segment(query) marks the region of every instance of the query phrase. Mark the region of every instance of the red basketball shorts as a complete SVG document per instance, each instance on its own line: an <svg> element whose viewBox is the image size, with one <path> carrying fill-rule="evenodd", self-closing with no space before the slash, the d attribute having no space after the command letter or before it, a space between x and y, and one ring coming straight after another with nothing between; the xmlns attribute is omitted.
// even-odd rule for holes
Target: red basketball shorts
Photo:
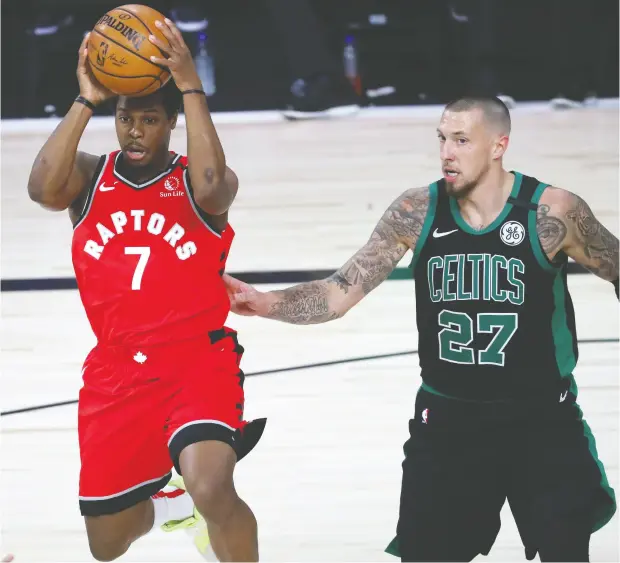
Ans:
<svg viewBox="0 0 620 563"><path fill-rule="evenodd" d="M235 447L235 437L244 425L243 418L244 401L243 382L244 376L240 366L243 349L238 343L235 331L224 328L197 339L168 345L140 348L96 346L91 352L84 363L83 386L79 394L78 427L81 462L79 498L81 512L85 517L116 513L149 498L169 482L173 465L180 474L179 457L185 446L204 440L219 440Z"/></svg>

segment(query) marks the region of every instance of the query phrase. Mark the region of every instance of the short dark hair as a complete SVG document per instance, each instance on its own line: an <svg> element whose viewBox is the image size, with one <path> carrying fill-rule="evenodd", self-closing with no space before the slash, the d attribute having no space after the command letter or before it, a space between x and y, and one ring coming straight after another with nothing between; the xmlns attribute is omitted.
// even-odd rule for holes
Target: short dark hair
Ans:
<svg viewBox="0 0 620 563"><path fill-rule="evenodd" d="M182 102L182 95L173 79L170 79L165 85L148 96L161 96L161 100L168 118L171 118L180 113ZM113 99L113 112L115 111L120 96Z"/></svg>
<svg viewBox="0 0 620 563"><path fill-rule="evenodd" d="M162 94L164 108L169 118L171 118L180 112L182 103L182 95L173 79L171 79L159 90Z"/></svg>
<svg viewBox="0 0 620 563"><path fill-rule="evenodd" d="M456 112L467 111L474 109L480 109L487 121L497 127L503 133L507 135L511 133L511 120L510 113L506 105L498 97L468 97L470 96L456 99L447 104L443 111L452 111Z"/></svg>

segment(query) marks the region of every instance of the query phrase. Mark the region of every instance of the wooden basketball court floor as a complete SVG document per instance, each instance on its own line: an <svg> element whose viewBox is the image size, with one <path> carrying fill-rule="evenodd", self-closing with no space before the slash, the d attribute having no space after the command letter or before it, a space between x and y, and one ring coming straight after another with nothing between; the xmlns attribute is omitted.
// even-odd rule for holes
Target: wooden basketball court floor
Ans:
<svg viewBox="0 0 620 563"><path fill-rule="evenodd" d="M269 417L262 443L236 469L236 486L258 516L262 560L278 561L397 561L382 551L393 536L397 518L403 446L419 380L417 357L411 354L279 372L246 378L247 418ZM229 272L322 269L336 269L366 240L385 207L404 189L437 180L439 165L435 130L441 107L370 109L351 119L289 124L269 114L215 116L230 166L237 171L242 185L230 219L238 234L229 261ZM77 502L78 457L75 404L1 417L1 499L2 553L13 552L17 562L91 561ZM94 342L76 290L2 292L2 375L1 408L5 411L77 398L82 360ZM618 233L618 100L612 100L598 108L560 113L532 103L513 110L513 134L506 165L582 195L612 232ZM342 319L325 325L299 327L266 320L231 316L228 323L237 329L246 350L242 366L247 373L415 350L417 343L413 281L387 281ZM26 184L31 164L54 122L2 123L2 279L70 277L70 226L67 214L46 212L27 199ZM619 418L618 343L583 343L576 373L582 407L591 426L612 487L619 491ZM588 274L569 276L576 310L579 339L618 339L618 306L611 285ZM187 535L154 532L136 543L120 561L200 561ZM525 561L523 551L508 505L504 505L501 531L488 561ZM591 561L620 561L618 515L592 539ZM109 119L95 119L87 130L80 148L99 154L114 149L117 142ZM186 147L183 121L173 135L172 148L184 153ZM169 291L184 291L181 279Z"/></svg>

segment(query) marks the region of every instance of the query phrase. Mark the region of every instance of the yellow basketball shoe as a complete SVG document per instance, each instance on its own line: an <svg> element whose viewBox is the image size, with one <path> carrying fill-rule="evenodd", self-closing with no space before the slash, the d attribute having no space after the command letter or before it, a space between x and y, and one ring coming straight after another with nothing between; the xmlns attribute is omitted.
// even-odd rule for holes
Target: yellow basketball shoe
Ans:
<svg viewBox="0 0 620 563"><path fill-rule="evenodd" d="M200 554L206 561L217 562L218 560L213 551L207 529L206 522L194 506L193 515L181 520L172 520L162 524L161 529L165 532L169 532L184 529L192 539L195 546ZM168 486L174 487L180 490L186 491L185 485L181 476L168 482Z"/></svg>

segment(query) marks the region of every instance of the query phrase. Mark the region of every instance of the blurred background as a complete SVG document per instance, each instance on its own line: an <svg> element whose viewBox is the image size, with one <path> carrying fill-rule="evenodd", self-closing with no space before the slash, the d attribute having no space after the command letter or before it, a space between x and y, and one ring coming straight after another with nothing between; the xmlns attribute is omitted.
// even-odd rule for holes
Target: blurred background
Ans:
<svg viewBox="0 0 620 563"><path fill-rule="evenodd" d="M507 103L546 99L555 107L568 108L594 104L598 98L618 97L618 0L152 0L147 3L176 21L195 57L213 111L282 110L289 117L313 117L337 107L432 104L443 103L463 93L500 94ZM76 52L84 35L103 13L121 3L100 0L2 0L2 119L64 115L77 93Z"/></svg>

